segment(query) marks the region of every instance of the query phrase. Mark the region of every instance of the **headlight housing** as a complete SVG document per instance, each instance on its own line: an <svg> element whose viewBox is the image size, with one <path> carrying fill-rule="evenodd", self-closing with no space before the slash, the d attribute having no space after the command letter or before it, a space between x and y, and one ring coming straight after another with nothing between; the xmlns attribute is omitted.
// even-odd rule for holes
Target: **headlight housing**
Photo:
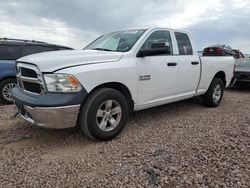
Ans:
<svg viewBox="0 0 250 188"><path fill-rule="evenodd" d="M78 80L72 75L68 74L44 74L45 84L46 82L47 90L50 92L77 92L81 91L82 87L82 86Z"/></svg>

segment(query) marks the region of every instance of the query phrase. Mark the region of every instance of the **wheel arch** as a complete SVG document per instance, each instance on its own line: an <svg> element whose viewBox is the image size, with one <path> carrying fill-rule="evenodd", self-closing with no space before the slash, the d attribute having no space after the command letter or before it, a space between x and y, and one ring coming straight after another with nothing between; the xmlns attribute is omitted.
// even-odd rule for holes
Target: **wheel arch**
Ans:
<svg viewBox="0 0 250 188"><path fill-rule="evenodd" d="M115 89L121 92L126 98L128 102L129 106L130 112L133 112L134 110L134 101L131 93L128 87L125 85L119 82L108 82L101 84L95 87L88 93L87 97L93 92L98 89L103 88L110 88Z"/></svg>
<svg viewBox="0 0 250 188"><path fill-rule="evenodd" d="M225 87L227 83L226 79L226 75L224 71L220 71L216 73L214 77L215 78L219 78L223 81L224 87Z"/></svg>
<svg viewBox="0 0 250 188"><path fill-rule="evenodd" d="M0 83L5 80L10 79L16 79L16 77L14 76L6 76L8 77L4 77L0 78Z"/></svg>

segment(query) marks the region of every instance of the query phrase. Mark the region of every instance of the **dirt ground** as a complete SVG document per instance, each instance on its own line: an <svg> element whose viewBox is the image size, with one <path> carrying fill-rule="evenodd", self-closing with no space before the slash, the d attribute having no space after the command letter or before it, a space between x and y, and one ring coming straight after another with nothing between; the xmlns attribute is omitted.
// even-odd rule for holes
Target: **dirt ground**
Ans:
<svg viewBox="0 0 250 188"><path fill-rule="evenodd" d="M86 139L81 132L72 129L64 130L51 130L34 127L20 119L12 119L15 110L13 105L0 105L0 187L107 187L216 187L250 187L250 89L231 89L226 91L221 105L217 108L208 108L201 105L199 99L193 99L142 111L132 114L122 134L112 141L106 142L96 142Z"/></svg>

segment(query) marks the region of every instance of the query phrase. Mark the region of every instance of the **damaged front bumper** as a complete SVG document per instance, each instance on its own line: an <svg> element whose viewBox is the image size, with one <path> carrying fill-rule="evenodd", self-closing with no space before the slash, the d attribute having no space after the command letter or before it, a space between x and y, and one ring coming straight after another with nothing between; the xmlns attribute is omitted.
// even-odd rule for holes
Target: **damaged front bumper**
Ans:
<svg viewBox="0 0 250 188"><path fill-rule="evenodd" d="M60 129L75 127L77 122L78 112L79 114L80 105L65 106L59 107L32 107L24 105L20 105L16 104L17 114L25 120L34 125L45 128Z"/></svg>
<svg viewBox="0 0 250 188"><path fill-rule="evenodd" d="M17 109L17 115L18 115L27 121L37 126L46 128L61 129L75 127L77 123L78 116L80 109L82 103L87 95L87 93L84 89L80 92L74 93L45 93L41 95L36 96L28 94L22 91L22 89L17 85L12 91L12 97Z"/></svg>

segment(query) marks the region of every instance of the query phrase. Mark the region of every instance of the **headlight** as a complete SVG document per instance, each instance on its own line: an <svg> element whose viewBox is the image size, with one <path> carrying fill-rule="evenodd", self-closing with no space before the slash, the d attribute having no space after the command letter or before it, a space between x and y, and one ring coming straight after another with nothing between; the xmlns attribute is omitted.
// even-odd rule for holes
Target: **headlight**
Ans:
<svg viewBox="0 0 250 188"><path fill-rule="evenodd" d="M82 88L82 86L78 80L73 76L69 74L44 74L45 84L46 82L47 90L50 92L77 92L81 90Z"/></svg>

